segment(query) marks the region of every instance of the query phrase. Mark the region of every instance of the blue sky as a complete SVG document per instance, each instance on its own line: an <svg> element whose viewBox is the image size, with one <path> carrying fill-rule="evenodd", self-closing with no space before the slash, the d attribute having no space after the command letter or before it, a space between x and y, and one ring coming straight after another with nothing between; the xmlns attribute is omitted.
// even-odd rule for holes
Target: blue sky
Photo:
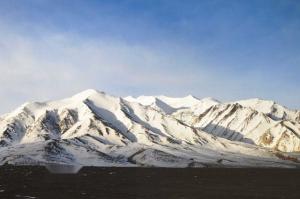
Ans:
<svg viewBox="0 0 300 199"><path fill-rule="evenodd" d="M135 95L156 95L183 96L191 94L200 98L209 96L225 101L256 97L273 100L292 108L300 108L300 2L295 0L209 0L205 1L149 0L123 1L105 0L73 1L55 0L0 0L0 93L1 101L0 114L9 111L26 101L41 101L66 97L88 88L95 88L117 96Z"/></svg>

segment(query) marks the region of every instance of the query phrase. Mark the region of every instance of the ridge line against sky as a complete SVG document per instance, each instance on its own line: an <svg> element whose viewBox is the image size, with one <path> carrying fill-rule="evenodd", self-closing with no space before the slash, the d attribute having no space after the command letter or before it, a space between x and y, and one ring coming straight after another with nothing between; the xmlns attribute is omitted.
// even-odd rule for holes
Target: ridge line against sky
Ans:
<svg viewBox="0 0 300 199"><path fill-rule="evenodd" d="M42 101L67 97L88 88L94 88L118 96L158 95L177 96L184 96L191 94L201 98L209 96L223 101L231 101L256 97L273 100L288 107L300 109L300 83L299 79L300 69L300 2L291 0L255 0L251 1L241 0L181 1L154 0L136 1L128 0L120 1L110 0L89 1L41 0L7 1L0 1L0 94L1 100L0 113L4 113L12 110L26 101Z"/></svg>

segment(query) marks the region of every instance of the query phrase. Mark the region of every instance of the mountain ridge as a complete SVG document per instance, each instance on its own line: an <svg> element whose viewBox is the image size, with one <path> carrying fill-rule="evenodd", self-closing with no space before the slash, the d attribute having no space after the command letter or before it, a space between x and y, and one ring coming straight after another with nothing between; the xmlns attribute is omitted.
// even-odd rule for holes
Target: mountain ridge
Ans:
<svg viewBox="0 0 300 199"><path fill-rule="evenodd" d="M95 90L89 89L71 97L55 101L26 103L12 112L4 115L0 121L0 164L45 164L51 162L67 164L73 164L103 166L148 166L187 167L192 165L198 167L216 166L225 167L242 167L249 166L272 167L298 167L298 154L289 152L297 152L299 141L298 133L299 127L297 121L284 120L280 127L274 128L274 131L283 128L289 136L295 135L291 141L285 137L276 148L273 144L265 144L237 139L231 139L212 130L211 126L204 125L203 120L199 120L199 116L205 112L206 121L211 123L212 118L206 115L210 114L216 114L225 104L210 98L200 99L190 96L183 98L172 98L164 96L148 98L126 98L116 97ZM231 110L233 115L246 110L241 106L235 105L227 110ZM219 118L225 125L224 115L219 114ZM239 129L231 129L232 125L224 126L231 131ZM237 132L250 139L244 132ZM274 135L262 134L267 138ZM199 122L192 124L197 117ZM287 115L292 114L286 110ZM217 117L212 120L217 122ZM167 104L169 109L165 110Z"/></svg>

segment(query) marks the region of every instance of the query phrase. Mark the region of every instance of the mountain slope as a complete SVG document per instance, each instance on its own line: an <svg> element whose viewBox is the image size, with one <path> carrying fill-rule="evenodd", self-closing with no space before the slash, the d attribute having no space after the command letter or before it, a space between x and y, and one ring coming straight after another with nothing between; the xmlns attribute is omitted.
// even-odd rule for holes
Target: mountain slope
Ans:
<svg viewBox="0 0 300 199"><path fill-rule="evenodd" d="M300 151L300 112L291 110L272 101L257 99L244 100L228 103L221 103L218 101L211 98L205 98L201 100L191 96L189 96L182 98L170 98L162 96L142 96L135 98L132 97L124 98L130 101L134 101L147 106L150 106L155 109L163 112L167 114L171 114L179 120L189 125L213 135L235 141L240 141L254 144L286 152Z"/></svg>
<svg viewBox="0 0 300 199"><path fill-rule="evenodd" d="M251 99L238 101L235 103L241 104L242 106L251 108L259 112L266 114L274 120L288 120L300 123L300 111L296 111L290 110L289 109L285 107L280 105L273 101L257 99L258 98L254 99Z"/></svg>
<svg viewBox="0 0 300 199"><path fill-rule="evenodd" d="M185 118L178 119L178 111L197 110L194 114L223 105L212 99L200 100L192 97L172 99L165 97L155 98L155 103L146 104L138 103L134 100L126 98L127 100L93 90L87 90L72 97L57 101L38 103L26 103L11 113L4 115L0 121L0 164L35 164L58 163L103 166L153 166L176 167L192 167L225 166L231 167L252 166L299 167L297 154L275 152L255 145L225 139L211 135L207 128L203 128L201 120L195 122L199 116L192 115L194 120L185 121ZM173 109L172 115L166 113L165 106L161 106L157 101L158 99ZM290 123L285 124L287 129L294 128Z"/></svg>
<svg viewBox="0 0 300 199"><path fill-rule="evenodd" d="M300 124L297 119L297 111L291 111L274 103L270 104L268 101L257 104L256 101L249 100L247 101L220 104L212 106L201 113L197 113L191 109L187 110L179 111L173 114L176 118L194 127L216 136L225 138L230 140L246 142L286 152L300 151Z"/></svg>

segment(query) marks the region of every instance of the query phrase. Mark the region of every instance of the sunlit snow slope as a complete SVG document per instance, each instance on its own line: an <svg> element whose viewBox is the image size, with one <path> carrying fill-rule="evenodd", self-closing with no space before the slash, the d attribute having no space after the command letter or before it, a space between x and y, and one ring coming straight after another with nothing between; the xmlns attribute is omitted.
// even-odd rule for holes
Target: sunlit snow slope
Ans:
<svg viewBox="0 0 300 199"><path fill-rule="evenodd" d="M162 96L150 96L118 98L95 90L87 90L72 97L58 101L26 103L14 111L4 115L0 119L0 164L36 164L57 163L99 166L147 166L170 167L246 167L250 166L261 167L296 167L300 166L298 158L299 144L299 112L289 110L274 103L268 107L263 105L264 101L249 100L232 103L222 103L210 98L200 100L192 96L181 98L173 98Z"/></svg>

